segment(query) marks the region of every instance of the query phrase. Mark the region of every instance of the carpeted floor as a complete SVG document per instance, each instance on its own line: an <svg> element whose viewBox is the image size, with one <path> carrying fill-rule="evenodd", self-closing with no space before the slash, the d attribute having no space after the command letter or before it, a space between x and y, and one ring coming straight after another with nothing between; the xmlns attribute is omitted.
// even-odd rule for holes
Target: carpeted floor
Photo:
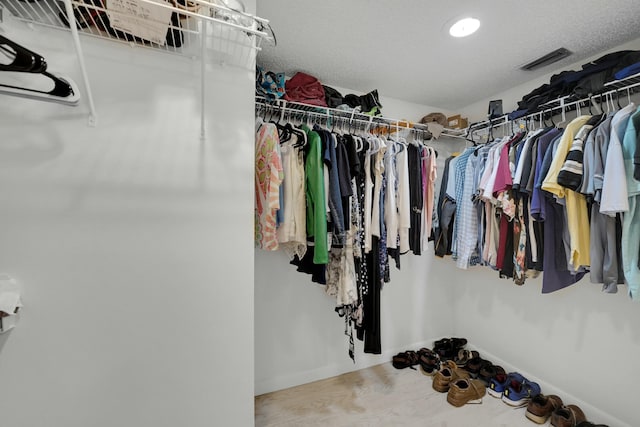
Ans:
<svg viewBox="0 0 640 427"><path fill-rule="evenodd" d="M453 407L446 401L446 395L434 391L431 386L432 378L422 374L420 370L405 369L396 371L389 362L362 370L315 382L255 397L255 427L315 426L348 427L373 426L469 427L532 427L536 425L525 417L525 408L515 409L486 394L481 404L469 404L460 408Z"/></svg>

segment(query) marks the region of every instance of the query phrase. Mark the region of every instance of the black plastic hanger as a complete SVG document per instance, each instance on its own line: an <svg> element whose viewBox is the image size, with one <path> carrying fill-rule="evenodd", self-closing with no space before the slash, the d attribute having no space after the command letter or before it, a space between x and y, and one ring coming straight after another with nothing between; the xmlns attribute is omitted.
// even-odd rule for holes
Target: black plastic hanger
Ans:
<svg viewBox="0 0 640 427"><path fill-rule="evenodd" d="M286 123L283 127L283 131L285 134L280 140L280 144L290 140L293 135L296 135L298 138L297 142L294 145L294 147L301 147L305 145L306 141L306 134L302 131L296 128L290 123ZM275 125L278 126L280 125Z"/></svg>
<svg viewBox="0 0 640 427"><path fill-rule="evenodd" d="M475 129L475 125L479 124L477 123L472 123L468 128L467 134L465 138L465 139L473 144L473 146L476 146L477 144L475 140L473 140L473 133Z"/></svg>
<svg viewBox="0 0 640 427"><path fill-rule="evenodd" d="M293 146L294 148L298 148L305 147L307 144L307 134L303 131L299 129L294 127L290 124L287 125L291 127L291 132L296 135L298 136L298 140Z"/></svg>
<svg viewBox="0 0 640 427"><path fill-rule="evenodd" d="M11 95L40 100L49 101L70 105L76 105L80 99L78 90L70 79L65 79L56 76L46 71L47 67L47 63L42 56L23 47L9 39L0 35L0 54L12 61L7 64L0 64L0 71L22 73L39 74L49 79L54 83L54 87L49 91L45 91L7 84L0 84L0 92Z"/></svg>
<svg viewBox="0 0 640 427"><path fill-rule="evenodd" d="M272 123L276 124L275 125L278 131L279 137L281 143L287 141L291 138L291 134L290 129L289 129L284 125L279 123L281 119L282 115L283 114L279 115L277 121Z"/></svg>
<svg viewBox="0 0 640 427"><path fill-rule="evenodd" d="M23 72L40 73L46 71L47 65L45 59L36 53L21 46L9 39L0 35L0 51L8 58L13 60L8 64L0 64L0 71L8 71Z"/></svg>

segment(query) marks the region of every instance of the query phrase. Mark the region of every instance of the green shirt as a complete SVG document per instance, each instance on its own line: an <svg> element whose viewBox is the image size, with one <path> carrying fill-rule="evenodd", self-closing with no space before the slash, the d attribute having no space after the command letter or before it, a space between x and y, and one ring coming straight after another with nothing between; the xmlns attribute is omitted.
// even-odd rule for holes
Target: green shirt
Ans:
<svg viewBox="0 0 640 427"><path fill-rule="evenodd" d="M309 237L313 237L315 242L313 262L316 264L328 264L327 221L325 203L324 170L322 151L322 142L319 134L305 126L303 128L307 134L308 144L308 151L305 163L306 189L306 204L307 208L306 213L307 233Z"/></svg>

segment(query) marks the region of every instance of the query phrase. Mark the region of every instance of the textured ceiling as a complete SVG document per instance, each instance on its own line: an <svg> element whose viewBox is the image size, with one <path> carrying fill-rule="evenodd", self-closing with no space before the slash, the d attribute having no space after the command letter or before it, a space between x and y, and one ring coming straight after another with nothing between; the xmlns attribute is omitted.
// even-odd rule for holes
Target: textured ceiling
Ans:
<svg viewBox="0 0 640 427"><path fill-rule="evenodd" d="M640 0L542 0L534 1L488 0L433 1L407 0L394 1L388 0L257 0L257 14L270 20L278 41L277 47L263 46L257 61L267 69L292 75L299 70L317 76L323 83L365 92L377 88L382 95L451 110L456 110L512 87L639 37ZM564 60L533 72L518 70L519 66L560 47L565 47L575 53ZM448 35L448 25L465 14L481 19L481 27L477 33L465 39L454 39Z"/></svg>

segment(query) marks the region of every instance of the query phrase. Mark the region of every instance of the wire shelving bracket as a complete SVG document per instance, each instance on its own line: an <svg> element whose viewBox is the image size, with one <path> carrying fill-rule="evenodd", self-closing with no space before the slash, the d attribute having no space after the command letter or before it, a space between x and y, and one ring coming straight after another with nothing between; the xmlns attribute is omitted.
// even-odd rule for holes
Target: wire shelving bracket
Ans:
<svg viewBox="0 0 640 427"><path fill-rule="evenodd" d="M228 8L212 0L0 0L0 13L10 14L17 20L50 28L70 31L79 61L90 110L89 124L97 124L97 115L84 62L79 35L110 40L133 47L145 48L202 61L201 74L201 92L205 92L205 62L209 59L224 65L250 70L255 68L255 58L264 41L274 42L268 20L241 11ZM204 139L204 97L201 101L201 135Z"/></svg>

